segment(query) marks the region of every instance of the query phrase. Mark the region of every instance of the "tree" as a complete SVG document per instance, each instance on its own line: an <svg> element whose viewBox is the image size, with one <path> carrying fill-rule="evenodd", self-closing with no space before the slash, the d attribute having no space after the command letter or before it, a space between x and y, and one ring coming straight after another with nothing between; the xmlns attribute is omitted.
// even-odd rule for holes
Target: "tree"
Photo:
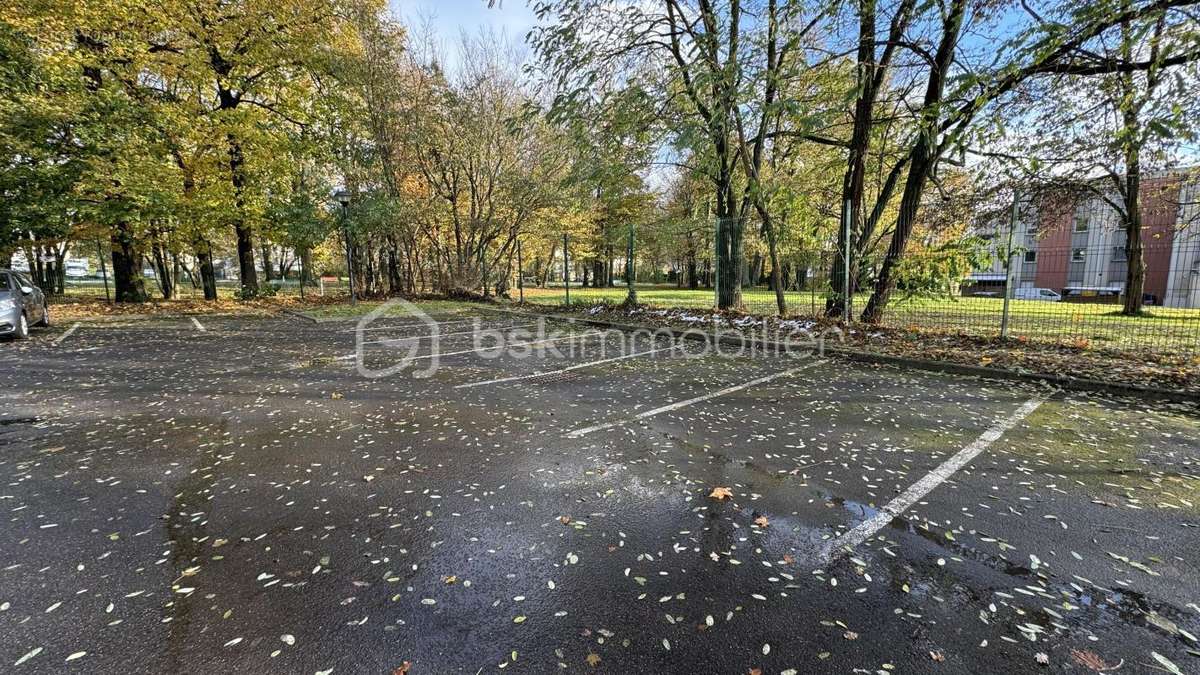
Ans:
<svg viewBox="0 0 1200 675"><path fill-rule="evenodd" d="M1179 151L1200 132L1200 105L1193 93L1200 71L1197 61L1179 63L1177 58L1194 48L1195 31L1169 22L1165 11L1136 20L1128 19L1119 25L1115 35L1097 44L1099 59L1114 63L1146 63L1145 70L1129 68L1110 73L1082 75L1069 72L1046 78L1020 112L1040 121L1033 133L1022 134L1004 129L1009 150L998 157L1006 164L1024 167L1027 181L1082 199L1095 198L1115 211L1125 238L1126 272L1123 313L1134 316L1142 311L1145 270L1142 215L1146 196L1153 202L1170 202L1167 192L1178 192L1180 177L1144 179L1146 173L1168 170L1178 161Z"/></svg>
<svg viewBox="0 0 1200 675"><path fill-rule="evenodd" d="M799 46L818 21L800 22L800 3L696 0L618 5L602 0L542 0L533 4L538 15L555 19L554 23L535 28L529 39L540 57L543 79L555 85L557 112L567 115L596 93L635 85L651 92L650 100L662 102L651 116L671 122L675 144L691 149L699 171L709 178L714 188L713 213L717 221L716 258L719 279L717 305L723 309L740 307L744 225L753 203L757 177L777 111L776 98L788 73L798 70Z"/></svg>
<svg viewBox="0 0 1200 675"><path fill-rule="evenodd" d="M256 158L246 154L257 150L266 153L276 140L271 135L307 125L308 99L314 95L315 81L324 66L326 50L337 45L344 26L333 3L318 0L247 0L230 12L217 3L166 3L168 30L151 48L160 59L162 68L177 72L192 85L214 126L213 133L224 142L225 166L233 200L229 214L235 234L242 294L248 297L259 293L254 257L254 225L262 211L263 195L254 193Z"/></svg>
<svg viewBox="0 0 1200 675"><path fill-rule="evenodd" d="M1079 2L1057 9L1057 20L1047 20L1029 9L1034 24L1009 42L991 59L992 67L973 69L968 61L956 60L968 12L991 11L969 5L963 0L952 0L940 17L935 49L929 51L925 91L917 119L917 130L905 158L906 176L892 237L862 319L871 323L880 321L897 281L895 274L907 247L925 189L947 151L964 147L978 115L1027 81L1041 75L1069 73L1093 75L1108 72L1142 71L1151 68L1150 60L1126 61L1100 57L1089 47L1127 22L1137 22L1196 3L1192 0L1154 0L1135 5L1131 1L1120 6ZM1170 58L1166 63L1179 64L1200 56L1193 50ZM1181 16L1179 23L1195 23Z"/></svg>

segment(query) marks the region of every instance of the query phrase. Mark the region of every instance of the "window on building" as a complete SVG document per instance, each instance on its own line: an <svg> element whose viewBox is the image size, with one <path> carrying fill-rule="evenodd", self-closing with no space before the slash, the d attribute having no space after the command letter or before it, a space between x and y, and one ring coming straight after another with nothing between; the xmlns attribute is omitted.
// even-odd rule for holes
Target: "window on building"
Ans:
<svg viewBox="0 0 1200 675"><path fill-rule="evenodd" d="M1084 262L1085 260L1086 253L1085 249L1081 248L1072 249L1071 262Z"/></svg>
<svg viewBox="0 0 1200 675"><path fill-rule="evenodd" d="M1088 221L1086 216L1076 216L1074 226L1074 232L1086 232L1088 229Z"/></svg>
<svg viewBox="0 0 1200 675"><path fill-rule="evenodd" d="M1037 259L1037 251L1026 251L1024 254L1024 263L1035 263Z"/></svg>
<svg viewBox="0 0 1200 675"><path fill-rule="evenodd" d="M1125 246L1114 246L1112 253L1112 262L1125 262L1128 258L1126 248Z"/></svg>

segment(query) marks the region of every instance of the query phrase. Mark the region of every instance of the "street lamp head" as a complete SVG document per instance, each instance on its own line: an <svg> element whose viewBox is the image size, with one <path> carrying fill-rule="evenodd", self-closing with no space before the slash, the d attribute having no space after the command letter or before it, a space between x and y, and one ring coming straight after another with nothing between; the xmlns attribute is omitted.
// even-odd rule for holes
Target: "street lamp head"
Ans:
<svg viewBox="0 0 1200 675"><path fill-rule="evenodd" d="M351 193L346 190L338 190L334 195L336 201L344 207L348 206L351 200Z"/></svg>

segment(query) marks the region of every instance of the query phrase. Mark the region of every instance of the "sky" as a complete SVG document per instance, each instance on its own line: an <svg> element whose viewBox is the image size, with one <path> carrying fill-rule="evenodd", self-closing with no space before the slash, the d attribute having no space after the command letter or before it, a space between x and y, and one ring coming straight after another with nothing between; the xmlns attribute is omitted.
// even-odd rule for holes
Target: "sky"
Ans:
<svg viewBox="0 0 1200 675"><path fill-rule="evenodd" d="M428 21L438 38L448 68L453 70L458 59L457 53L459 41L463 31L472 36L488 30L505 35L513 45L523 45L525 35L536 22L535 16L524 0L501 0L496 7L488 8L486 0L388 0L392 13L406 25L415 28Z"/></svg>

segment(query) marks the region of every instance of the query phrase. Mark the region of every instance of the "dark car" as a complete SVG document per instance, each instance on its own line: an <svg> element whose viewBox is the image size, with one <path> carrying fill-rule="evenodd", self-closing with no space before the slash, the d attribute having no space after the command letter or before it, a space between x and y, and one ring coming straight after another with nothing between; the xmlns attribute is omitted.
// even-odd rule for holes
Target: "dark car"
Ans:
<svg viewBox="0 0 1200 675"><path fill-rule="evenodd" d="M28 337L30 326L50 326L50 315L43 292L32 283L24 274L10 270L0 269L0 336L8 336L23 339Z"/></svg>

